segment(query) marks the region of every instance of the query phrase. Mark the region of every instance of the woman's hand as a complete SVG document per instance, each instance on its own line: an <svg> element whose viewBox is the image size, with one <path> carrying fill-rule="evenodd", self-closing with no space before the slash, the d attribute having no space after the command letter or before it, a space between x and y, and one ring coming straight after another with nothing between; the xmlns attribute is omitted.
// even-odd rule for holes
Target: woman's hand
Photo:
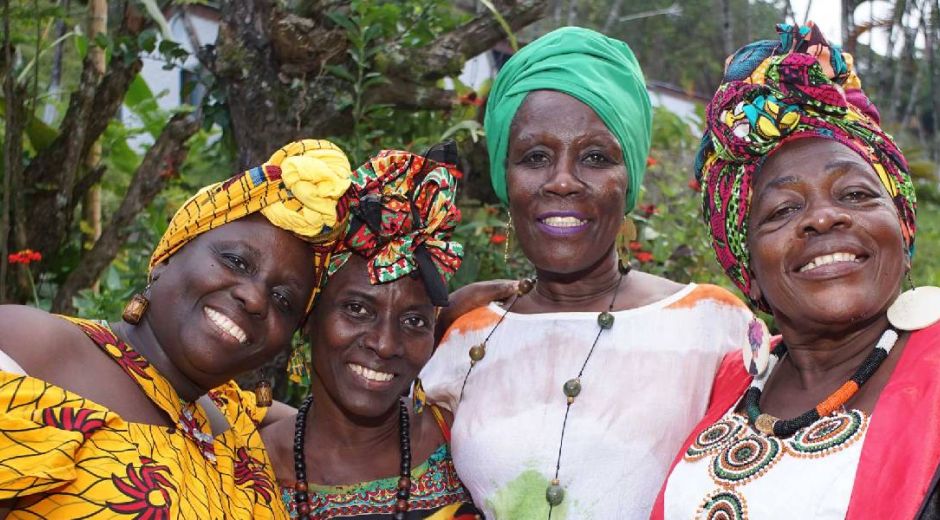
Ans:
<svg viewBox="0 0 940 520"><path fill-rule="evenodd" d="M476 282L460 288L450 294L449 299L449 306L442 308L436 323L436 340L440 340L444 333L457 318L474 309L488 304L493 301L503 301L517 293L518 282L511 280L490 280L492 281Z"/></svg>

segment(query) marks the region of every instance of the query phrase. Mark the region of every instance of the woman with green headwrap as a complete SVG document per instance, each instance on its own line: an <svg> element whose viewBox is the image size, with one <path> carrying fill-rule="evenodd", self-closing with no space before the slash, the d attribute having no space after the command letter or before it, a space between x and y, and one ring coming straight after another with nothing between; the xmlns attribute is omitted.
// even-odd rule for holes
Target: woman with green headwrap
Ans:
<svg viewBox="0 0 940 520"><path fill-rule="evenodd" d="M744 304L725 290L709 285L683 285L630 269L629 260L615 244L637 199L650 144L651 110L643 75L628 45L584 28L562 28L540 38L513 56L499 73L489 98L485 123L494 189L508 206L519 245L536 270L537 280L504 306L493 304L473 311L455 321L422 376L429 398L455 414L451 438L455 465L478 507L491 519L569 518L626 519L647 517L672 455L707 406L710 385L723 354L743 340L753 317Z"/></svg>

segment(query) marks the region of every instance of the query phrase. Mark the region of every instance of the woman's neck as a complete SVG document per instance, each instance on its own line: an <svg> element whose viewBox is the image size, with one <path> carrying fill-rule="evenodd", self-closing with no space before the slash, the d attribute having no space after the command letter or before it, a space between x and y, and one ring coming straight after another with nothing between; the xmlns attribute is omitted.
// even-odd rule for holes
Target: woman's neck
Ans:
<svg viewBox="0 0 940 520"><path fill-rule="evenodd" d="M380 417L370 418L359 418L348 415L329 394L316 377L311 386L311 392L314 397L307 419L305 449L323 449L325 441L332 448L360 450L365 454L371 454L375 450L398 445L399 433L399 407L397 403ZM319 440L314 443L310 442L313 437Z"/></svg>
<svg viewBox="0 0 940 520"><path fill-rule="evenodd" d="M603 303L605 308L609 303L609 298L618 287L621 275L618 268L616 253L612 250L589 268L575 273L558 273L536 267L537 279L535 290L531 295L531 301L537 306L551 310L570 308L581 311L591 309Z"/></svg>
<svg viewBox="0 0 940 520"><path fill-rule="evenodd" d="M206 393L208 389L203 388L184 375L168 357L156 338L145 315L141 322L135 326L124 322L119 322L112 325L113 332L123 341L128 344L154 367L159 374L167 380L177 393L180 398L188 402L193 402Z"/></svg>
<svg viewBox="0 0 940 520"><path fill-rule="evenodd" d="M883 313L867 321L856 324L849 330L836 330L826 327L810 330L805 327L795 327L785 319L778 319L777 322L787 347L788 362L796 372L801 388L808 389L832 379L848 379L872 351L886 329L890 326L886 317Z"/></svg>

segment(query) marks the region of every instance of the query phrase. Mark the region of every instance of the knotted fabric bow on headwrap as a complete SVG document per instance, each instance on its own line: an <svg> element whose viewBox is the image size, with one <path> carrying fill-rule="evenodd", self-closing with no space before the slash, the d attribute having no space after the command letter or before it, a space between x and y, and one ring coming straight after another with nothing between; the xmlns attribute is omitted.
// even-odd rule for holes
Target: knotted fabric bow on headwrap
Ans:
<svg viewBox="0 0 940 520"><path fill-rule="evenodd" d="M433 160L438 157L430 153L426 157L406 152L385 150L381 152L352 173L352 185L340 203L340 213L348 215L343 240L338 243L329 266L329 274L335 273L354 253L366 258L371 284L388 283L415 272L420 276L434 305L446 307L448 298L447 282L460 266L463 250L462 245L450 239L461 216L455 204L456 189L455 178L461 175L454 165Z"/></svg>
<svg viewBox="0 0 940 520"><path fill-rule="evenodd" d="M903 237L909 249L913 253L915 225L915 195L906 160L890 136L881 130L878 112L865 95L854 71L852 57L836 45L829 44L814 24L805 26L777 25L780 41L764 40L743 47L728 59L724 79L706 110L706 129L695 164L695 173L703 188L703 216L710 233L718 261L732 281L749 297L751 285L747 236L753 178L767 158L787 142L803 138L820 138L836 140L853 150L870 163L897 207ZM764 302L751 301L766 311Z"/></svg>
<svg viewBox="0 0 940 520"><path fill-rule="evenodd" d="M632 210L635 206L645 170L651 139L652 115L650 101L642 71L632 51L626 43L587 29L576 27L564 27L551 32L527 45L508 60L498 73L487 102L484 125L490 162L491 181L497 195L504 203L508 202L506 183L506 163L511 125L516 113L530 91L551 90L570 95L593 109L618 141L622 150L628 177L626 212Z"/></svg>
<svg viewBox="0 0 940 520"><path fill-rule="evenodd" d="M236 175L225 181L209 185L185 202L175 214L151 257L150 269L165 260L194 238L207 231L259 211L274 225L312 243L316 252L317 288L329 259L329 252L343 227L337 225L337 203L350 185L350 166L346 155L330 141L309 139L290 143L274 153L267 162ZM316 289L308 305L308 312L316 293Z"/></svg>

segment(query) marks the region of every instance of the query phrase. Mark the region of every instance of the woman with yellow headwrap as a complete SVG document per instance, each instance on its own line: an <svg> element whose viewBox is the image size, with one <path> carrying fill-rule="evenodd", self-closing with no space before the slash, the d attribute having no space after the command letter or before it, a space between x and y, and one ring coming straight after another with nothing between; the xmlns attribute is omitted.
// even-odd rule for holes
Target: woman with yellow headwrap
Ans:
<svg viewBox="0 0 940 520"><path fill-rule="evenodd" d="M350 185L350 168L344 153L328 141L305 140L285 146L264 164L201 190L178 210L152 256L149 287L129 304L120 323L111 323L56 316L28 307L0 306L0 504L0 514L15 518L121 518L148 520L175 518L283 518L284 514L258 429L265 413L252 393L241 391L231 379L286 349L295 330L305 320L341 223L337 221L337 201Z"/></svg>

